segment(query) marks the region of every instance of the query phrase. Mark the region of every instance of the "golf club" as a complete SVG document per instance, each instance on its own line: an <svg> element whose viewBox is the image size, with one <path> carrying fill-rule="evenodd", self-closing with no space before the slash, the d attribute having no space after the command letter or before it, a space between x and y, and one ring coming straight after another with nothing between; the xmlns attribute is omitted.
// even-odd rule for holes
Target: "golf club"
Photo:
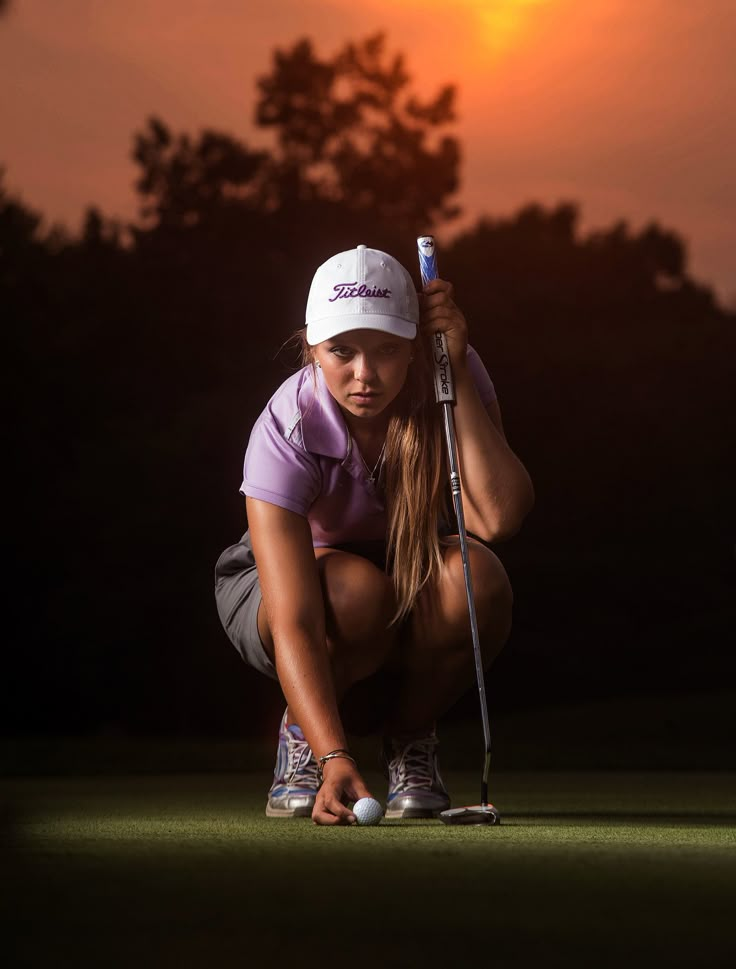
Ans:
<svg viewBox="0 0 736 969"><path fill-rule="evenodd" d="M479 693L485 746L485 758L481 786L481 804L445 810L438 815L442 822L449 825L495 825L500 823L500 815L493 805L488 803L488 783L491 753L491 739L482 660L470 568L469 556L458 465L454 420L452 406L455 401L454 385L446 337L443 332L435 332L432 342L436 399L443 409L445 433L450 469L450 481L458 529L469 613L477 681ZM434 237L427 235L418 237L417 244L421 276L423 286L438 276Z"/></svg>

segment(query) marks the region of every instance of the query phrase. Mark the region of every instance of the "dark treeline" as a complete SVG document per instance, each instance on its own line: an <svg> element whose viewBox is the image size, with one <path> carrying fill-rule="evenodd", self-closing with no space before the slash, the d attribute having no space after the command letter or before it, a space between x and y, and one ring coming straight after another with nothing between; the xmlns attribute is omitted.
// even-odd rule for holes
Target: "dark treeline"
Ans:
<svg viewBox="0 0 736 969"><path fill-rule="evenodd" d="M214 560L246 528L239 473L250 427L269 396L297 363L284 341L301 323L311 273L326 256L360 242L389 250L413 269L415 235L452 224L460 172L460 148L452 133L456 95L451 86L418 98L404 64L377 36L321 60L306 40L275 56L271 73L257 85L256 121L274 140L268 152L215 131L177 135L155 117L134 137L141 219L126 227L90 209L79 239L44 227L39 216L0 185L0 294L5 360L9 570L2 708L5 731L239 732L252 729L277 700L276 689L243 667L219 627L211 591ZM655 223L636 233L623 223L584 236L574 202L550 208L530 204L509 219L486 218L442 246L440 271L454 282L477 347L497 385L510 441L533 474L538 505L519 536L498 548L517 590L516 624L511 643L490 680L493 702L503 708L635 690L706 689L719 686L735 667L725 644L731 622L735 524L732 496L736 322L689 273L683 240Z"/></svg>

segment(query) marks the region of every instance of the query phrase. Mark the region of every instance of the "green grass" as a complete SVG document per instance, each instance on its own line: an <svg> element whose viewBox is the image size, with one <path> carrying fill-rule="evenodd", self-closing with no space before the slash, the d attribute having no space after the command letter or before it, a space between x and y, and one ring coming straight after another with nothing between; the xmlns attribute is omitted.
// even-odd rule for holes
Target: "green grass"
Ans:
<svg viewBox="0 0 736 969"><path fill-rule="evenodd" d="M502 773L494 775L493 799L503 814L500 828L448 828L437 822L384 822L376 828L317 828L308 820L270 821L263 814L267 774L156 775L117 777L17 778L3 782L4 918L17 942L18 966L252 966L269 965L365 967L394 966L488 966L728 966L736 957L732 915L736 907L736 775L725 773ZM447 775L455 804L477 802L477 772ZM377 775L367 776L376 796L384 796L385 782Z"/></svg>

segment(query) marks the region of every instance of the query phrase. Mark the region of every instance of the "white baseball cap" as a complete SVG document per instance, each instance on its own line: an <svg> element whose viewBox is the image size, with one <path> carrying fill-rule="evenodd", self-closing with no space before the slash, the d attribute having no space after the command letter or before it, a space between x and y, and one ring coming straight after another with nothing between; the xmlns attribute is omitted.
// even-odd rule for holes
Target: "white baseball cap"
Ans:
<svg viewBox="0 0 736 969"><path fill-rule="evenodd" d="M360 329L378 330L408 339L415 339L419 320L419 305L413 281L406 269L395 259L386 253L360 245L355 249L334 255L318 268L311 284L306 311L307 343L312 346L349 330Z"/></svg>

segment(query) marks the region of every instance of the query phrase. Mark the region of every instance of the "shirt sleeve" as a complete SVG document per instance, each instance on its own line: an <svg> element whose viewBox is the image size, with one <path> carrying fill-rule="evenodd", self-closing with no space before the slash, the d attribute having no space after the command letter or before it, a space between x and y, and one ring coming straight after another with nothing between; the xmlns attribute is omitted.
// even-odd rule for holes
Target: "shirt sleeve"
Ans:
<svg viewBox="0 0 736 969"><path fill-rule="evenodd" d="M243 495L271 503L306 517L309 509L321 491L321 473L317 459L303 448L300 443L292 440L292 433L287 434L267 407L253 428L244 460L244 476L240 491Z"/></svg>
<svg viewBox="0 0 736 969"><path fill-rule="evenodd" d="M482 402L486 407L498 398L493 382L480 357L473 347L468 344L467 356L467 360L470 372L477 389Z"/></svg>

